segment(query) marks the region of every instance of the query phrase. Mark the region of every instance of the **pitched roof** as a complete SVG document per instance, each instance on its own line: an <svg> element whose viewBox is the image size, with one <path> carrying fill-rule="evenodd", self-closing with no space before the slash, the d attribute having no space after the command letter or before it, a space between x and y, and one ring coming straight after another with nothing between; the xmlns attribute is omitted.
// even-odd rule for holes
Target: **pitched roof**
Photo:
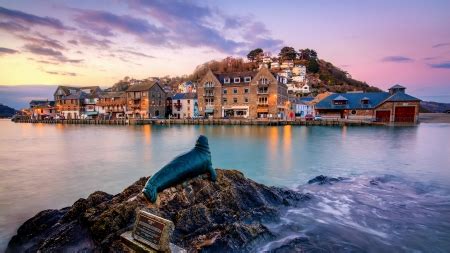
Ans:
<svg viewBox="0 0 450 253"><path fill-rule="evenodd" d="M158 83L157 81L152 81L154 82L147 82L131 85L127 90L127 92L132 91L144 91L148 90L154 86L154 85Z"/></svg>
<svg viewBox="0 0 450 253"><path fill-rule="evenodd" d="M421 101L414 97L409 95L402 92L398 92L391 95L390 93L386 92L368 92L366 93L352 93L332 94L316 104L316 109L331 109L329 110L337 109L335 110L344 109L372 109L377 107L383 103L388 101L390 102L413 101ZM345 99L349 102L343 105L335 105L332 100L345 100ZM362 103L362 100L368 100L367 104Z"/></svg>
<svg viewBox="0 0 450 253"><path fill-rule="evenodd" d="M77 92L70 94L66 96L62 97L62 100L77 99L83 99L87 97L87 94L81 91L77 91Z"/></svg>
<svg viewBox="0 0 450 253"><path fill-rule="evenodd" d="M398 84L395 85L388 89L407 89L405 87Z"/></svg>
<svg viewBox="0 0 450 253"><path fill-rule="evenodd" d="M176 94L172 96L173 101L174 100L189 99L197 99L197 94L195 93L176 93Z"/></svg>
<svg viewBox="0 0 450 253"><path fill-rule="evenodd" d="M221 84L225 84L224 81L225 78L230 78L230 83L225 83L228 84L248 84L244 82L244 77L251 77L253 80L253 77L259 72L255 71L245 71L243 72L232 72L224 73L214 74L216 77L221 83ZM234 83L234 78L238 78L239 77L240 79L240 83Z"/></svg>
<svg viewBox="0 0 450 253"><path fill-rule="evenodd" d="M391 95L387 92L370 92L366 93L352 93L332 94L322 100L316 104L315 109L331 109L329 110L337 109L335 110L344 109L372 109L376 107L387 99ZM332 100L346 100L348 104L340 105L335 105ZM364 98L369 99L368 104L363 104L361 100Z"/></svg>
<svg viewBox="0 0 450 253"><path fill-rule="evenodd" d="M118 92L104 92L100 94L99 95L100 98L113 98L122 97L126 97L126 92L122 91Z"/></svg>
<svg viewBox="0 0 450 253"><path fill-rule="evenodd" d="M409 101L421 101L421 100L415 97L414 97L402 92L397 92L395 93L385 100L386 101L396 102Z"/></svg>

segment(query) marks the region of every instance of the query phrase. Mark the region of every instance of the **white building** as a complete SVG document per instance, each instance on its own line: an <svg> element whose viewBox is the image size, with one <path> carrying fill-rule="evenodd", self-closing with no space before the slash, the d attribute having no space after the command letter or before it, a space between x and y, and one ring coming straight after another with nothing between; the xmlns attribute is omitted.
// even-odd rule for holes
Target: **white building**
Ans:
<svg viewBox="0 0 450 253"><path fill-rule="evenodd" d="M172 98L172 118L176 118L181 119L197 117L199 116L198 109L198 103L197 94L195 93L176 93Z"/></svg>
<svg viewBox="0 0 450 253"><path fill-rule="evenodd" d="M294 107L295 116L298 117L304 118L305 116L309 114L312 115L314 114L314 107L312 103L310 102L315 98L311 97L305 97L303 98L297 98L291 103L295 106Z"/></svg>
<svg viewBox="0 0 450 253"><path fill-rule="evenodd" d="M271 69L280 68L280 64L277 62L272 62L270 66Z"/></svg>

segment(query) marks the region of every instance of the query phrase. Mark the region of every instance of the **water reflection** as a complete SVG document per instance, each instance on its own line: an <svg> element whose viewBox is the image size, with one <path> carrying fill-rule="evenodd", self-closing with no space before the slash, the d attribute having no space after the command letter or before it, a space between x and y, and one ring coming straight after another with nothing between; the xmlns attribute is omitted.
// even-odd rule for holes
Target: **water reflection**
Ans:
<svg viewBox="0 0 450 253"><path fill-rule="evenodd" d="M199 134L205 134L209 139L214 167L240 169L247 176L260 183L290 187L301 184L320 174L338 176L393 174L418 180L444 185L450 184L450 125L429 124L416 127L395 128L385 127L300 127L296 126L274 127L242 126L130 126L18 124L0 120L0 229L0 241L3 245L19 224L40 210L66 206L96 190L117 193L140 177L151 175L175 156L192 148Z"/></svg>

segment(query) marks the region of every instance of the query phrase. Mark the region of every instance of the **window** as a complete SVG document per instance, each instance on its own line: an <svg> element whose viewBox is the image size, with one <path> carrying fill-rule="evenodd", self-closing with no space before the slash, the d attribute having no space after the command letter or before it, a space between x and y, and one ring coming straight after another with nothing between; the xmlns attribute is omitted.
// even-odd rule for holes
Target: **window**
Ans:
<svg viewBox="0 0 450 253"><path fill-rule="evenodd" d="M223 89L223 94L227 94L227 89Z"/></svg>
<svg viewBox="0 0 450 253"><path fill-rule="evenodd" d="M234 94L237 94L237 88L234 88L233 91Z"/></svg>
<svg viewBox="0 0 450 253"><path fill-rule="evenodd" d="M240 83L240 77L235 77L234 79L234 83Z"/></svg>
<svg viewBox="0 0 450 253"><path fill-rule="evenodd" d="M268 84L268 79L264 77L263 76L260 80L260 84Z"/></svg>
<svg viewBox="0 0 450 253"><path fill-rule="evenodd" d="M245 104L246 103L248 103L248 98L246 96L244 99Z"/></svg>
<svg viewBox="0 0 450 253"><path fill-rule="evenodd" d="M369 104L369 99L363 99L361 100L362 104L366 105Z"/></svg>
<svg viewBox="0 0 450 253"><path fill-rule="evenodd" d="M268 98L266 97L259 97L258 100L258 104L263 104L264 105L268 103Z"/></svg>
<svg viewBox="0 0 450 253"><path fill-rule="evenodd" d="M190 100L188 98L187 103L188 104L190 104Z"/></svg>
<svg viewBox="0 0 450 253"><path fill-rule="evenodd" d="M207 81L204 86L204 87L209 88L214 87L214 86L213 82L209 81Z"/></svg>
<svg viewBox="0 0 450 253"><path fill-rule="evenodd" d="M230 79L231 78L228 77L224 78L224 82L225 84L229 84L230 83Z"/></svg>
<svg viewBox="0 0 450 253"><path fill-rule="evenodd" d="M233 98L233 103L237 103L237 98Z"/></svg>
<svg viewBox="0 0 450 253"><path fill-rule="evenodd" d="M244 91L245 94L248 94L249 93L249 89L247 88L245 88Z"/></svg>
<svg viewBox="0 0 450 253"><path fill-rule="evenodd" d="M356 114L356 110L352 110L351 113L351 114L355 115L353 114Z"/></svg>
<svg viewBox="0 0 450 253"><path fill-rule="evenodd" d="M223 98L223 104L226 104L227 102L227 98Z"/></svg>
<svg viewBox="0 0 450 253"><path fill-rule="evenodd" d="M145 93L144 91L142 94L143 97L146 97L147 95L146 91Z"/></svg>
<svg viewBox="0 0 450 253"><path fill-rule="evenodd" d="M245 83L249 83L251 81L251 77L244 77L244 81Z"/></svg>

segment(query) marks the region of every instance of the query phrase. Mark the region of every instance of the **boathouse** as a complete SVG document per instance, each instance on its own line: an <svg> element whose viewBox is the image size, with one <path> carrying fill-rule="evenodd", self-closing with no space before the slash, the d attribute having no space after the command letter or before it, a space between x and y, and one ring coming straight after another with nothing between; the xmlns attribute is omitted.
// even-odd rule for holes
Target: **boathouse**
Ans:
<svg viewBox="0 0 450 253"><path fill-rule="evenodd" d="M321 101L315 106L316 114L322 115L322 118L335 119L345 119L368 120L383 122L397 122L416 123L418 119L420 99L416 98L405 93L406 88L400 85L395 85L386 92L360 92L340 93L332 94Z"/></svg>

